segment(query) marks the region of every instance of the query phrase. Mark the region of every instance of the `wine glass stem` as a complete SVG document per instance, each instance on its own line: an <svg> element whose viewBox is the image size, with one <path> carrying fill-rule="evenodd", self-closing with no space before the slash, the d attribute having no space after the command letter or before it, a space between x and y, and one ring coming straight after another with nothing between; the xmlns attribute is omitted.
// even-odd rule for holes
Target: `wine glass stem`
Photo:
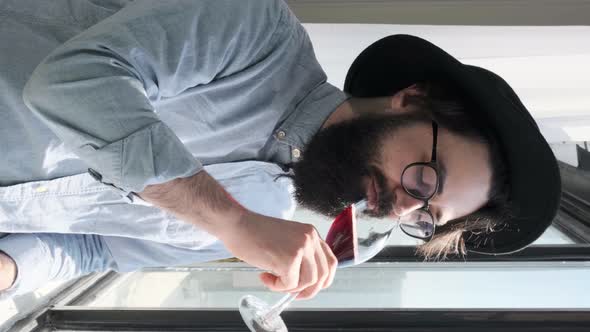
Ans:
<svg viewBox="0 0 590 332"><path fill-rule="evenodd" d="M299 292L295 293L286 295L273 306L268 312L263 315L263 321L267 321L271 320L275 317L280 315L285 308L299 295Z"/></svg>

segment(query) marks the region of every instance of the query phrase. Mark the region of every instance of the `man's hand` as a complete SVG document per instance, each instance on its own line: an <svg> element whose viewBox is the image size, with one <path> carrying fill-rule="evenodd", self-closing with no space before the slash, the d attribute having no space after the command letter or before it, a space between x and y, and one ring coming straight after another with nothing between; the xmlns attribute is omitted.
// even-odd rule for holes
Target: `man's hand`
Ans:
<svg viewBox="0 0 590 332"><path fill-rule="evenodd" d="M328 246L320 237L312 225L285 220L272 218L249 212L244 214L240 222L233 232L224 233L220 238L227 248L239 258L252 265L271 272L265 272L260 275L261 280L270 290L282 292L301 292L298 299L308 299L313 297L322 289L329 287L333 281L337 265L337 259Z"/></svg>
<svg viewBox="0 0 590 332"><path fill-rule="evenodd" d="M261 281L273 291L290 292L302 291L298 299L307 299L313 297L322 289L328 287L332 284L337 264L336 258L328 246L320 237L312 225L264 216L247 210L234 200L230 196L219 183L204 171L202 171L188 178L178 179L163 184L148 186L139 195L145 200L173 214L180 219L194 224L220 239L235 256L256 267L270 272L261 273Z"/></svg>
<svg viewBox="0 0 590 332"><path fill-rule="evenodd" d="M16 278L17 270L16 264L12 258L4 253L0 251L0 291L6 290L12 286Z"/></svg>

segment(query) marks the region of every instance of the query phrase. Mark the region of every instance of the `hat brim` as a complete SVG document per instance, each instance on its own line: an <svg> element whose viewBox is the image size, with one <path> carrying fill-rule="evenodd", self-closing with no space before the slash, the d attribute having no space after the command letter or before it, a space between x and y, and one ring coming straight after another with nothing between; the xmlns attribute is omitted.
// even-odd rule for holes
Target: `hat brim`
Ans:
<svg viewBox="0 0 590 332"><path fill-rule="evenodd" d="M468 101L472 107L467 108L477 117L496 135L508 166L510 187L510 200L514 217L499 231L477 236L465 236L468 251L489 254L505 254L517 251L529 245L539 238L550 225L558 210L561 193L561 183L557 162L552 151L536 125L535 121L509 85L497 75L485 69L463 64L440 48L421 38L408 35L392 35L384 38L372 44L357 57L349 69L345 82L344 90L353 96L360 97L388 96L415 83L431 79L443 80L451 83Z"/></svg>

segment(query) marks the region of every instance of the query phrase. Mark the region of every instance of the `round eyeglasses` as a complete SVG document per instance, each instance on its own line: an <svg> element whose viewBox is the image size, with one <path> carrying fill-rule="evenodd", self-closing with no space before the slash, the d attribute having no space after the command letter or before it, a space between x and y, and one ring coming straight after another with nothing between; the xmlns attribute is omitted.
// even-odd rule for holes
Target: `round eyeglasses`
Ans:
<svg viewBox="0 0 590 332"><path fill-rule="evenodd" d="M438 193L439 187L439 167L436 158L437 135L438 129L437 125L433 120L432 124L433 132L433 139L432 156L430 162L417 162L406 166L402 173L401 184L407 194L425 203L420 209L414 210L407 214L400 217L399 224L402 231L409 236L426 241L432 239L436 226L436 221L429 209L429 201Z"/></svg>

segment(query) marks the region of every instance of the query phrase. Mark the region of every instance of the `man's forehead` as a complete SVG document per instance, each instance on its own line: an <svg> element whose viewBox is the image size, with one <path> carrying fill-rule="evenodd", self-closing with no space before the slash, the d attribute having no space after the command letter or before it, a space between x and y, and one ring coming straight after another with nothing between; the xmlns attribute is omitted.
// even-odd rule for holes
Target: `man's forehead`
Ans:
<svg viewBox="0 0 590 332"><path fill-rule="evenodd" d="M485 149L483 145L474 145L471 148L462 144L457 144L444 147L439 150L439 167L444 168L444 175L439 176L444 184L439 197L442 204L447 205L448 210L452 212L454 218L460 217L466 214L472 213L487 203L489 190L491 185L491 169Z"/></svg>

